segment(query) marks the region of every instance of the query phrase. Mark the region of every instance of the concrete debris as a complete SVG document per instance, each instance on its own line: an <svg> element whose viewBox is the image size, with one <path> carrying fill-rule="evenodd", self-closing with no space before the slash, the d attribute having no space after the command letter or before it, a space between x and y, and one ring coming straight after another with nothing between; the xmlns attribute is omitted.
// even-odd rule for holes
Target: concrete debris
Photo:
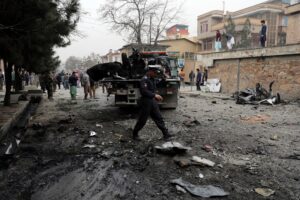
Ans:
<svg viewBox="0 0 300 200"><path fill-rule="evenodd" d="M103 125L99 124L96 124L96 127L103 128Z"/></svg>
<svg viewBox="0 0 300 200"><path fill-rule="evenodd" d="M200 86L201 90L201 91L206 92L219 93L221 90L221 84L219 79L208 79L206 83L205 82L204 86Z"/></svg>
<svg viewBox="0 0 300 200"><path fill-rule="evenodd" d="M202 149L208 152L211 152L213 149L214 148L210 145L207 144L203 146Z"/></svg>
<svg viewBox="0 0 300 200"><path fill-rule="evenodd" d="M202 165L207 166L214 167L215 163L207 159L196 156L193 156L192 158L192 162L193 161Z"/></svg>
<svg viewBox="0 0 300 200"><path fill-rule="evenodd" d="M272 135L270 139L275 141L279 141L279 139L278 135L273 135L273 137Z"/></svg>
<svg viewBox="0 0 300 200"><path fill-rule="evenodd" d="M198 120L194 119L195 120L187 120L182 123L187 127L191 127L195 126L200 125L200 122Z"/></svg>
<svg viewBox="0 0 300 200"><path fill-rule="evenodd" d="M187 193L187 191L185 189L178 185L176 185L176 190L183 193Z"/></svg>
<svg viewBox="0 0 300 200"><path fill-rule="evenodd" d="M97 146L93 144L86 144L82 147L85 148L95 148Z"/></svg>
<svg viewBox="0 0 300 200"><path fill-rule="evenodd" d="M191 159L183 158L176 158L175 156L174 161L175 163L179 165L179 166L183 168L186 167L193 165L193 161L192 163Z"/></svg>
<svg viewBox="0 0 300 200"><path fill-rule="evenodd" d="M271 118L271 116L266 114L257 114L259 115L247 116L240 116L240 120L247 123L252 124L260 123L264 123L270 120Z"/></svg>
<svg viewBox="0 0 300 200"><path fill-rule="evenodd" d="M276 192L274 190L267 188L255 188L255 192L265 197L268 197L274 194Z"/></svg>
<svg viewBox="0 0 300 200"><path fill-rule="evenodd" d="M177 179L171 180L171 183L182 187L186 190L193 195L205 198L214 197L222 197L230 195L228 194L230 193L226 192L221 188L210 185L195 185L188 182L182 180L182 178Z"/></svg>
<svg viewBox="0 0 300 200"><path fill-rule="evenodd" d="M189 147L184 146L181 144L177 142L167 142L162 145L160 146L155 146L155 150L156 148L157 152L162 153L175 155L178 154L186 153L188 151L192 149Z"/></svg>
<svg viewBox="0 0 300 200"><path fill-rule="evenodd" d="M203 179L204 177L205 176L201 173L199 173L199 178Z"/></svg>
<svg viewBox="0 0 300 200"><path fill-rule="evenodd" d="M90 137L93 137L97 135L98 134L94 131L90 131L89 134L90 132Z"/></svg>

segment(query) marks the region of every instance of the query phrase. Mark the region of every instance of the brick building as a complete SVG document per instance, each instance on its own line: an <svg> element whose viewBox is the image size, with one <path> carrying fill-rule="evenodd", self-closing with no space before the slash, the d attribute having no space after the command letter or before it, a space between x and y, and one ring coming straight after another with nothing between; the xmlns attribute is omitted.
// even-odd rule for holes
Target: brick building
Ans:
<svg viewBox="0 0 300 200"><path fill-rule="evenodd" d="M174 25L166 30L166 33L167 39L174 39L188 37L189 35L188 26L186 25L181 24L177 24L175 25Z"/></svg>
<svg viewBox="0 0 300 200"><path fill-rule="evenodd" d="M300 28L299 24L300 20L300 0L296 1L291 2L293 3L292 5L287 7L286 10L285 14L287 15L289 20L288 21L287 40L287 44L291 44L300 43Z"/></svg>
<svg viewBox="0 0 300 200"><path fill-rule="evenodd" d="M198 16L197 23L197 35L199 39L203 44L203 51L212 51L214 48L214 44L215 40L216 30L220 30L222 34L225 31L224 26L227 18L231 17L236 26L235 29L237 33L235 40L238 45L241 41L241 34L239 34L242 30L245 24L247 17L250 21L251 25L251 47L255 47L259 46L259 40L260 22L262 19L265 20L268 27L267 34L267 46L274 46L281 45L285 44L287 27L288 23L288 19L285 13L285 9L289 4L289 0L271 0L243 9L239 10L235 12L227 12L225 15L223 11L217 10L211 11L202 15Z"/></svg>

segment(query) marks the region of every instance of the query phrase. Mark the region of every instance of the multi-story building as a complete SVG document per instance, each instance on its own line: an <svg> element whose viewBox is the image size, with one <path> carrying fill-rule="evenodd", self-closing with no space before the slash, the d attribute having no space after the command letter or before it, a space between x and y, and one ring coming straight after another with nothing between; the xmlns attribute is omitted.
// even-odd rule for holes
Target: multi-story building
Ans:
<svg viewBox="0 0 300 200"><path fill-rule="evenodd" d="M212 51L214 47L216 31L218 30L222 33L225 33L225 26L230 16L235 25L235 30L236 32L235 39L237 46L241 43L241 32L245 25L246 20L249 19L251 26L251 33L249 36L251 39L251 43L250 47L255 47L259 46L259 33L261 25L260 22L261 20L265 20L268 27L267 32L267 46L272 46L281 45L285 44L286 34L288 22L288 18L285 14L285 9L289 4L289 0L271 0L243 9L239 10L235 12L228 12L224 13L224 11L216 10L198 16L197 23L197 32L198 38L202 43L202 51Z"/></svg>
<svg viewBox="0 0 300 200"><path fill-rule="evenodd" d="M186 25L181 24L178 24L174 25L166 30L166 33L167 39L175 39L179 38L188 37L189 35L188 26Z"/></svg>
<svg viewBox="0 0 300 200"><path fill-rule="evenodd" d="M195 70L198 66L198 64L196 60L196 53L200 51L201 51L201 42L200 44L196 37L191 37L189 38L183 38L173 39L161 40L160 39L159 44L164 45L169 47L165 50L169 56L177 57L179 61L180 67L184 67L184 70L186 74L185 81L188 82L188 74L191 70Z"/></svg>
<svg viewBox="0 0 300 200"><path fill-rule="evenodd" d="M300 0L295 0L291 2L291 5L286 8L286 10L285 14L288 15L288 21L287 38L287 44L291 44L300 43L300 28L299 24L300 20Z"/></svg>
<svg viewBox="0 0 300 200"><path fill-rule="evenodd" d="M101 56L101 63L114 62L122 62L121 55L120 51L113 51L111 48L109 52L110 53L105 54L107 55Z"/></svg>

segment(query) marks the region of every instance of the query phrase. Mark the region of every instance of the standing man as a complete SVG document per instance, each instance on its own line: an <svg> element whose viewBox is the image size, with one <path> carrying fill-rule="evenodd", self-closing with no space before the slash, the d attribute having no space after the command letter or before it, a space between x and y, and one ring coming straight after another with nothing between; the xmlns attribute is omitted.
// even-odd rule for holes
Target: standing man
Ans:
<svg viewBox="0 0 300 200"><path fill-rule="evenodd" d="M54 82L50 73L51 72L47 72L44 76L44 81L48 96L49 101L50 100L53 100L53 82Z"/></svg>
<svg viewBox="0 0 300 200"><path fill-rule="evenodd" d="M182 68L179 73L180 82L183 87L184 87L184 83L185 73L183 69L184 68Z"/></svg>
<svg viewBox="0 0 300 200"><path fill-rule="evenodd" d="M69 77L70 91L71 98L72 100L76 100L77 88L77 83L78 79L76 75L76 72L73 72L71 76Z"/></svg>
<svg viewBox="0 0 300 200"><path fill-rule="evenodd" d="M261 23L262 27L261 25L260 37L260 41L261 47L263 47L264 49L265 45L266 39L267 30L267 26L265 24L265 20L261 20Z"/></svg>
<svg viewBox="0 0 300 200"><path fill-rule="evenodd" d="M1 69L0 70L0 91L4 90L3 89L4 83L4 75Z"/></svg>
<svg viewBox="0 0 300 200"><path fill-rule="evenodd" d="M200 90L200 86L202 79L202 74L199 68L197 68L197 73L196 82L197 90L200 91L201 89Z"/></svg>
<svg viewBox="0 0 300 200"><path fill-rule="evenodd" d="M157 76L158 69L156 68L149 68L148 66L148 69L145 76L144 76L140 82L140 91L142 96L141 99L141 108L140 112L139 117L133 131L133 139L137 141L141 141L138 135L138 132L143 128L147 121L149 115L150 115L152 119L156 124L158 128L162 131L164 139L168 139L172 137L173 136L168 133L168 130L165 125L164 121L162 117L159 109L158 102L163 100L163 99L160 95L155 93L156 89L155 77Z"/></svg>
<svg viewBox="0 0 300 200"><path fill-rule="evenodd" d="M87 97L89 93L91 98L90 83L90 79L87 73L85 72L84 72L81 79L82 82L81 83L84 89L84 99L87 100Z"/></svg>
<svg viewBox="0 0 300 200"><path fill-rule="evenodd" d="M195 74L193 70L191 70L191 72L189 74L189 78L191 86L195 85L194 84Z"/></svg>
<svg viewBox="0 0 300 200"><path fill-rule="evenodd" d="M222 48L221 41L221 34L219 30L217 30L216 33L215 48L216 52L220 52L218 51Z"/></svg>

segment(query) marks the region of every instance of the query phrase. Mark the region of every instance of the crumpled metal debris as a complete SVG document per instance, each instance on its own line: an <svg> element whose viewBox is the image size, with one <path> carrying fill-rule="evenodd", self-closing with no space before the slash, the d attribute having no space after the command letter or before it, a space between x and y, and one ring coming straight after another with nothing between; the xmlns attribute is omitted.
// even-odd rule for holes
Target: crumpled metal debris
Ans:
<svg viewBox="0 0 300 200"><path fill-rule="evenodd" d="M167 142L162 145L160 146L155 146L155 148L159 153L172 154L172 155L185 153L190 150L191 150L191 147L188 147L184 146L181 144L177 142Z"/></svg>
<svg viewBox="0 0 300 200"><path fill-rule="evenodd" d="M182 178L180 178L178 179L171 180L171 183L174 184L178 185L182 187L189 192L194 195L206 198L213 197L220 197L227 196L230 194L221 188L210 185L195 185L188 182L182 180Z"/></svg>
<svg viewBox="0 0 300 200"><path fill-rule="evenodd" d="M274 83L274 81L272 81L269 85L269 91L262 87L263 86L259 83L256 84L256 88L247 88L239 92L236 92L234 95L237 104L254 104L252 105L267 104L272 105L277 104L281 102L280 94L278 93L275 95L273 95L272 91L272 87Z"/></svg>

